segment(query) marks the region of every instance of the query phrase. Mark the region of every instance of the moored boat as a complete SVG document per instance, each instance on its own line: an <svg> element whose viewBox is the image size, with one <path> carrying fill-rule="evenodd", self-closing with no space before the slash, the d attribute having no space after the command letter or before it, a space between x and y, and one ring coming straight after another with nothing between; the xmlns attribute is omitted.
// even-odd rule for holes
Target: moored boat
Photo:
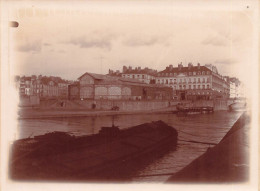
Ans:
<svg viewBox="0 0 260 191"><path fill-rule="evenodd" d="M177 114L183 114L187 115L194 114L198 114L213 113L214 111L214 107L207 106L197 107L184 107L183 105L179 105L175 108L177 109Z"/></svg>
<svg viewBox="0 0 260 191"><path fill-rule="evenodd" d="M14 141L12 148L12 152L10 160L10 174L12 179L19 180L107 180L111 179L116 180L127 177L143 164L147 164L147 160L155 159L171 149L175 149L177 144L177 139L178 133L174 128L160 121L142 124L131 128L120 130L115 126L102 128L98 134L78 137L62 132L54 132L30 138Z"/></svg>

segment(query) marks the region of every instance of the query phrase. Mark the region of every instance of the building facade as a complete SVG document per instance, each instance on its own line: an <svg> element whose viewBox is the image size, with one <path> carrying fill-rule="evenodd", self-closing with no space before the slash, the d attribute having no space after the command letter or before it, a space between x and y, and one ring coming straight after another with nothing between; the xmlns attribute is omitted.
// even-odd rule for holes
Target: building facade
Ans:
<svg viewBox="0 0 260 191"><path fill-rule="evenodd" d="M178 67L173 67L172 65L168 66L164 71L158 72L156 79L156 84L163 84L173 88L174 94L174 99L185 100L211 99L218 98L227 98L229 95L229 86L228 84L221 75L219 75L215 69L211 69L205 66L200 66L199 62L196 67L190 62L186 68L181 64L178 64Z"/></svg>
<svg viewBox="0 0 260 191"><path fill-rule="evenodd" d="M69 99L82 99L80 100L89 99L94 99L99 100L97 99L120 100L152 100L156 99L160 100L165 99L171 99L172 95L172 89L168 87L164 87L158 86L154 84L148 84L144 82L134 79L110 76L109 75L105 75L89 73L86 73L77 79L79 81L73 84L69 85Z"/></svg>
<svg viewBox="0 0 260 191"><path fill-rule="evenodd" d="M140 67L136 67L134 70L130 65L128 68L125 66L123 66L123 68L121 76L124 78L129 78L136 79L142 82L149 84L153 84L155 83L155 79L156 77L157 71L152 69L147 68L147 67L143 69Z"/></svg>

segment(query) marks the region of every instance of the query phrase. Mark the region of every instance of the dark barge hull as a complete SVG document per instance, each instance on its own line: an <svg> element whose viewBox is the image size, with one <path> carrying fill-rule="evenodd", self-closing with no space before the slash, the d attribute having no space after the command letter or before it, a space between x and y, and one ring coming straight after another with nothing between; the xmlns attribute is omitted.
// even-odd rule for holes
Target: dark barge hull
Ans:
<svg viewBox="0 0 260 191"><path fill-rule="evenodd" d="M10 162L10 175L12 179L19 180L66 180L79 181L88 180L93 181L122 180L126 180L140 168L147 164L152 160L159 157L171 149L175 149L177 144L177 138L178 134L176 130L161 121L157 121L136 126L128 129L118 131L113 131L112 134L100 133L95 135L79 137L75 137L61 132L51 133L41 136L29 139L18 140L13 144Z"/></svg>

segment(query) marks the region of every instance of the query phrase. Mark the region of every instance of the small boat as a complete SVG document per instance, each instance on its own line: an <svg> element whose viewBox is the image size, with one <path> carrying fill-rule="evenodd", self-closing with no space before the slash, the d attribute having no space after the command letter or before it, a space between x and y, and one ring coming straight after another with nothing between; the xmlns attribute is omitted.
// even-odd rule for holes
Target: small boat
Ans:
<svg viewBox="0 0 260 191"><path fill-rule="evenodd" d="M176 149L177 143L177 138L178 134L176 130L162 121L151 122L125 129L120 129L116 126L101 128L98 134L77 137L68 133L62 132L53 132L31 138L23 139L15 141L12 146L12 150L10 160L10 177L14 180L42 180L75 181L102 180L107 181L112 180L125 180L139 169L143 167L153 160L163 155L170 150Z"/></svg>
<svg viewBox="0 0 260 191"><path fill-rule="evenodd" d="M179 104L179 106L178 104L176 108L177 110L177 114L182 114L187 115L194 114L198 114L213 113L214 111L214 107L207 106L201 107L184 107L183 105Z"/></svg>

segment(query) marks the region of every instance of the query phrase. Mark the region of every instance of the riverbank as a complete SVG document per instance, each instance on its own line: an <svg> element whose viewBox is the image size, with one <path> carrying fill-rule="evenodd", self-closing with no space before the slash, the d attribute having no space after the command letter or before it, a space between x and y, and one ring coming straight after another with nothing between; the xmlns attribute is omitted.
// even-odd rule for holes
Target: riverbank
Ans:
<svg viewBox="0 0 260 191"><path fill-rule="evenodd" d="M130 111L126 111L100 110L96 110L76 109L49 109L29 108L23 108L19 109L18 114L18 118L21 119L33 119L52 118L75 117L99 116L114 115L119 115L144 114L154 113L153 114L159 113L157 114L164 113L171 113L175 111L176 111L176 106L170 106L170 107L158 109L150 110L142 110Z"/></svg>
<svg viewBox="0 0 260 191"><path fill-rule="evenodd" d="M244 113L236 122L229 131L223 138L215 147L208 149L208 151L196 159L187 166L178 172L174 174L168 179L167 183L179 182L200 183L204 182L205 183L221 183L242 182L246 182L249 178L249 147L248 143L249 119L250 121L248 114Z"/></svg>
<svg viewBox="0 0 260 191"><path fill-rule="evenodd" d="M85 100L79 100L73 101L69 100L63 101L51 100L41 102L39 106L20 107L18 113L18 118L21 119L51 118L73 117L78 116L95 116L114 115L137 114L164 113L169 113L176 112L176 107L180 102L188 107L204 107L208 106L213 107L215 111L224 110L228 110L228 104L227 100L201 100L193 102L189 101L140 101L104 100L99 100L95 101L95 106L93 109L93 101ZM119 110L112 110L112 108L116 108Z"/></svg>

